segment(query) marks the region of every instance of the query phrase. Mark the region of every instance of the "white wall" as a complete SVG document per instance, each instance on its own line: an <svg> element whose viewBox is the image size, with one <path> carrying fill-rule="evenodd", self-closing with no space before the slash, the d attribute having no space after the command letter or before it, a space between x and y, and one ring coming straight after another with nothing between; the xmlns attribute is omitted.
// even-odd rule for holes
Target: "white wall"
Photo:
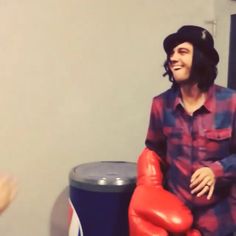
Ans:
<svg viewBox="0 0 236 236"><path fill-rule="evenodd" d="M169 81L161 76L163 72L162 64L165 57L162 47L163 38L184 24L198 24L211 30L211 26L204 22L214 18L213 0L165 0L161 1L145 0L37 0L1 0L0 5L0 101L0 144L1 168L16 175L20 183L19 193L15 201L0 219L0 235L9 236L15 235L24 236L66 236L66 201L69 170L75 165L86 162L102 160L119 160L134 161L142 149L149 117L151 98L169 87Z"/></svg>
<svg viewBox="0 0 236 236"><path fill-rule="evenodd" d="M220 55L220 62L218 68L219 73L218 74L218 80L217 78L218 83L224 86L227 86L228 72L229 47L230 27L230 18L231 14L236 14L236 1L228 0L223 1L215 0L214 0L215 18L217 26L216 28L215 43Z"/></svg>

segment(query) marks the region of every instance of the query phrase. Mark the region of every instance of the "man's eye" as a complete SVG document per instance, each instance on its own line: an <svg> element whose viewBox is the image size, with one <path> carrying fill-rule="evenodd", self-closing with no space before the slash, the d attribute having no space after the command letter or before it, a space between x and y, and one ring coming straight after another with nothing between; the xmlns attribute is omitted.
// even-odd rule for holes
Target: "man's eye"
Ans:
<svg viewBox="0 0 236 236"><path fill-rule="evenodd" d="M185 54L189 52L186 50L180 50L179 53L181 54Z"/></svg>

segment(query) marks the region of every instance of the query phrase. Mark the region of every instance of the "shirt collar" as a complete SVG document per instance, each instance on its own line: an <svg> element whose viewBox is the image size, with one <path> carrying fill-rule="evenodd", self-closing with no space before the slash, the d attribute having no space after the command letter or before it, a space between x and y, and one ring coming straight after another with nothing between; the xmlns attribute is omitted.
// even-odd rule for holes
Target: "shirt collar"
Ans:
<svg viewBox="0 0 236 236"><path fill-rule="evenodd" d="M204 105L206 109L210 112L213 112L215 109L216 102L214 98L215 97L215 93L216 87L215 85L212 85L209 89L207 93L206 101L205 101Z"/></svg>
<svg viewBox="0 0 236 236"><path fill-rule="evenodd" d="M214 98L215 90L215 85L212 85L209 89L206 96L206 100L203 106L207 111L212 112L215 110L215 99L212 98ZM175 111L179 106L183 107L183 103L182 101L180 89L176 89L176 91L174 91L174 98L173 107Z"/></svg>
<svg viewBox="0 0 236 236"><path fill-rule="evenodd" d="M181 94L179 89L178 88L175 92L175 97L173 105L174 105L174 110L176 110L178 106L183 106L182 101Z"/></svg>

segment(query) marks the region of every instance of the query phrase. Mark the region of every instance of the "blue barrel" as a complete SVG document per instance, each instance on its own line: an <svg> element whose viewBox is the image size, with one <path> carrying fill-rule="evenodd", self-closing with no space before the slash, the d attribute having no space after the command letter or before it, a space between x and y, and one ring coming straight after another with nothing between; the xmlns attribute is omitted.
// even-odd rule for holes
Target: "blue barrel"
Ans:
<svg viewBox="0 0 236 236"><path fill-rule="evenodd" d="M104 161L102 162L98 162L82 164L77 166L72 169L69 176L70 184L70 204L72 211L74 217L70 216L69 236L129 236L128 223L128 207L136 182L136 164L131 162L120 162Z"/></svg>

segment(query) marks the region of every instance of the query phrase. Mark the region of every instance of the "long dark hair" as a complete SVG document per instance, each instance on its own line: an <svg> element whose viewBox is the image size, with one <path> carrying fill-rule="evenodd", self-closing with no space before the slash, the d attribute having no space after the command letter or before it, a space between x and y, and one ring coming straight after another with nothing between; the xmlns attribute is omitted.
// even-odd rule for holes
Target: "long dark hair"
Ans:
<svg viewBox="0 0 236 236"><path fill-rule="evenodd" d="M194 47L193 60L191 72L189 80L197 83L200 90L205 92L209 89L211 85L213 85L217 75L217 70L216 63L215 63L201 51L198 48ZM164 66L165 72L162 76L168 76L173 88L177 88L178 86L173 77L173 75L170 69L169 68L170 57L171 56L167 55L167 59L164 63Z"/></svg>

